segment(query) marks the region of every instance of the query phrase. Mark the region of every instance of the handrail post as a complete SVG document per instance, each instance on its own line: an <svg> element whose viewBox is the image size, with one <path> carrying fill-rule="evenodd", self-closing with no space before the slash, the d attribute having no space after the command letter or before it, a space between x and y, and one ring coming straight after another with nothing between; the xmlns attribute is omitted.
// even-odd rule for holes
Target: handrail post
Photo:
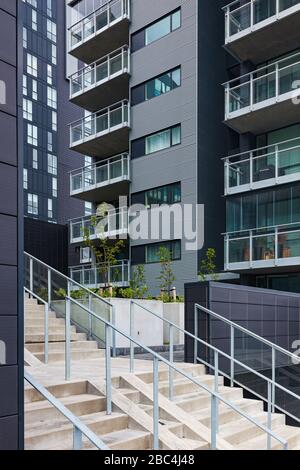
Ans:
<svg viewBox="0 0 300 470"><path fill-rule="evenodd" d="M274 347L272 347L272 410L273 414L275 411L275 407L276 391L276 387L275 383L276 377L276 351Z"/></svg>
<svg viewBox="0 0 300 470"><path fill-rule="evenodd" d="M30 290L32 293L34 288L33 275L33 260L34 259L30 258Z"/></svg>
<svg viewBox="0 0 300 470"><path fill-rule="evenodd" d="M268 395L267 400L268 398L267 409L268 416L267 419L267 429L270 431L272 431L272 387L271 382L268 381ZM272 440L271 435L272 434L268 433L267 438L267 449L270 450L271 450L272 444Z"/></svg>
<svg viewBox="0 0 300 470"><path fill-rule="evenodd" d="M159 375L158 373L159 369L159 365L157 357L154 357L153 360L153 450L159 450L159 397L158 393L159 379Z"/></svg>
<svg viewBox="0 0 300 470"><path fill-rule="evenodd" d="M112 339L113 343L112 347L113 353L113 357L116 358L117 356L117 351L116 336L116 332L117 331L113 330L113 335ZM113 304L112 309L112 323L115 327L116 325L116 308Z"/></svg>
<svg viewBox="0 0 300 470"><path fill-rule="evenodd" d="M52 274L50 269L48 269L48 303L49 307L51 306L52 298L51 286L52 282Z"/></svg>
<svg viewBox="0 0 300 470"><path fill-rule="evenodd" d="M211 397L211 450L216 450L217 448L217 399L216 397L212 392Z"/></svg>
<svg viewBox="0 0 300 470"><path fill-rule="evenodd" d="M106 348L105 357L105 361L106 383L106 389L107 409L107 415L111 415L112 413L112 394L111 373L111 328L110 326L106 324L105 327Z"/></svg>
<svg viewBox="0 0 300 470"><path fill-rule="evenodd" d="M49 360L49 305L46 303L45 302L44 309L44 356L45 364L48 364Z"/></svg>
<svg viewBox="0 0 300 470"><path fill-rule="evenodd" d="M197 355L198 345L197 339L198 337L198 309L196 304L195 303L194 310L194 337L195 335L194 343L194 364L197 364L197 359L198 353Z"/></svg>
<svg viewBox="0 0 300 470"><path fill-rule="evenodd" d="M130 338L133 338L134 334L134 305L132 300L130 303ZM134 344L131 340L130 342L130 373L134 373L134 365L135 357L134 359L135 354L134 349Z"/></svg>
<svg viewBox="0 0 300 470"><path fill-rule="evenodd" d="M173 325L170 324L169 327L169 361L172 365L174 361L174 330ZM173 402L173 384L174 372L172 367L170 367L169 370L169 400Z"/></svg>
<svg viewBox="0 0 300 470"><path fill-rule="evenodd" d="M219 356L218 351L214 351L214 389L217 394L219 391ZM216 397L216 431L218 434L219 428L219 401Z"/></svg>
<svg viewBox="0 0 300 470"><path fill-rule="evenodd" d="M231 358L230 365L230 386L233 387L234 387L234 357L235 353L234 336L234 328L231 324L230 329L230 354Z"/></svg>
<svg viewBox="0 0 300 470"><path fill-rule="evenodd" d="M73 434L73 449L74 451L78 451L82 450L82 432L75 426L74 425Z"/></svg>
<svg viewBox="0 0 300 470"><path fill-rule="evenodd" d="M71 375L71 302L70 297L71 291L70 287L70 283L68 280L68 293L66 301L66 307L65 330L65 380L69 382Z"/></svg>
<svg viewBox="0 0 300 470"><path fill-rule="evenodd" d="M92 340L93 330L93 320L92 315L89 314L89 318L88 316L89 322L89 336L90 340ZM88 298L89 306L89 310L92 311L92 297L90 293Z"/></svg>

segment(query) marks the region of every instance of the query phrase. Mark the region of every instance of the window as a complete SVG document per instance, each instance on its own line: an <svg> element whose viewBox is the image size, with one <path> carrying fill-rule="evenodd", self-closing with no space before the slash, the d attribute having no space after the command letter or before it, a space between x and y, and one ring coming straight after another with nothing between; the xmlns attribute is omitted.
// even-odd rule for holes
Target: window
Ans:
<svg viewBox="0 0 300 470"><path fill-rule="evenodd" d="M47 22L47 36L51 41L56 42L57 36L57 29L56 24L52 21L48 19Z"/></svg>
<svg viewBox="0 0 300 470"><path fill-rule="evenodd" d="M80 250L80 263L82 264L87 263L91 263L92 261L91 249L88 247L81 247Z"/></svg>
<svg viewBox="0 0 300 470"><path fill-rule="evenodd" d="M25 48L26 50L28 43L27 31L26 27L23 27L23 48Z"/></svg>
<svg viewBox="0 0 300 470"><path fill-rule="evenodd" d="M33 79L32 82L32 99L36 101L38 100L38 83L37 81Z"/></svg>
<svg viewBox="0 0 300 470"><path fill-rule="evenodd" d="M33 149L33 154L32 165L33 169L38 169L38 153L37 149Z"/></svg>
<svg viewBox="0 0 300 470"><path fill-rule="evenodd" d="M47 16L51 18L52 16L52 0L47 0Z"/></svg>
<svg viewBox="0 0 300 470"><path fill-rule="evenodd" d="M181 26L181 9L177 9L177 10L160 19L152 24L133 34L132 37L132 48L133 52L134 52L154 42L155 41L164 37Z"/></svg>
<svg viewBox="0 0 300 470"><path fill-rule="evenodd" d="M53 219L53 203L52 199L48 199L48 217L49 219Z"/></svg>
<svg viewBox="0 0 300 470"><path fill-rule="evenodd" d="M144 192L138 193L132 195L132 204L142 204L148 207L152 205L159 205L166 204L170 205L182 202L181 201L181 182L152 189Z"/></svg>
<svg viewBox="0 0 300 470"><path fill-rule="evenodd" d="M52 44L51 47L51 58L52 64L56 65L57 63L57 50L56 45Z"/></svg>
<svg viewBox="0 0 300 470"><path fill-rule="evenodd" d="M52 178L52 194L54 198L57 198L58 193L57 188L57 178Z"/></svg>
<svg viewBox="0 0 300 470"><path fill-rule="evenodd" d="M27 56L27 73L35 77L37 77L38 73L38 67L37 58L34 56L28 53Z"/></svg>
<svg viewBox="0 0 300 470"><path fill-rule="evenodd" d="M57 115L56 111L53 111L52 114L52 129L54 132L57 131Z"/></svg>
<svg viewBox="0 0 300 470"><path fill-rule="evenodd" d="M57 157L51 154L48 154L48 173L55 176L57 175Z"/></svg>
<svg viewBox="0 0 300 470"><path fill-rule="evenodd" d="M30 194L29 192L28 197L28 213L34 215L38 215L39 211L39 209L38 196L34 194Z"/></svg>
<svg viewBox="0 0 300 470"><path fill-rule="evenodd" d="M132 265L145 264L160 263L160 249L164 248L168 249L171 255L171 261L177 261L181 259L181 240L176 240L174 241L170 241L132 247L131 251L131 255Z"/></svg>
<svg viewBox="0 0 300 470"><path fill-rule="evenodd" d="M170 148L181 143L181 125L175 126L136 140L132 142L132 159L137 158Z"/></svg>
<svg viewBox="0 0 300 470"><path fill-rule="evenodd" d="M48 106L52 108L57 109L57 91L56 89L49 86L47 88L47 102Z"/></svg>
<svg viewBox="0 0 300 470"><path fill-rule="evenodd" d="M38 129L36 126L29 124L27 126L27 143L29 144L37 147L38 145Z"/></svg>
<svg viewBox="0 0 300 470"><path fill-rule="evenodd" d="M23 184L24 190L28 190L28 171L29 170L25 169L23 171Z"/></svg>
<svg viewBox="0 0 300 470"><path fill-rule="evenodd" d="M53 83L53 69L52 65L48 64L47 65L47 83L50 85L54 84Z"/></svg>
<svg viewBox="0 0 300 470"><path fill-rule="evenodd" d="M27 76L25 75L23 75L23 95L26 96L28 95L28 89Z"/></svg>
<svg viewBox="0 0 300 470"><path fill-rule="evenodd" d="M85 202L85 216L88 216L93 214L93 207L92 203L89 202Z"/></svg>
<svg viewBox="0 0 300 470"><path fill-rule="evenodd" d="M132 91L132 106L167 93L181 86L181 69L182 68L178 67L174 69L161 75L133 88Z"/></svg>
<svg viewBox="0 0 300 470"><path fill-rule="evenodd" d="M31 101L25 98L23 98L23 118L27 120L32 121L33 117L33 106Z"/></svg>
<svg viewBox="0 0 300 470"><path fill-rule="evenodd" d="M35 31L37 31L37 12L36 10L32 10L32 29Z"/></svg>
<svg viewBox="0 0 300 470"><path fill-rule="evenodd" d="M53 136L51 132L48 132L48 141L47 145L48 151L52 152L53 150Z"/></svg>

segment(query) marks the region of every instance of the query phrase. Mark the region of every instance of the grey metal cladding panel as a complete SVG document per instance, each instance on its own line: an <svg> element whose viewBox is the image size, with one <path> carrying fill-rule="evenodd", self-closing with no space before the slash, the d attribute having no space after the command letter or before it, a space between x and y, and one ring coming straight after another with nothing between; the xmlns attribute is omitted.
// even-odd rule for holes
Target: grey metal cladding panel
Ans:
<svg viewBox="0 0 300 470"><path fill-rule="evenodd" d="M16 10L17 0L0 0L0 9L3 10L4 10L14 16L16 16Z"/></svg>
<svg viewBox="0 0 300 470"><path fill-rule="evenodd" d="M0 9L0 60L3 60L15 66L16 64L16 40L15 42L16 34L16 19L12 15L7 13Z"/></svg>
<svg viewBox="0 0 300 470"><path fill-rule="evenodd" d="M10 114L16 117L16 68L0 60L0 79L5 82L6 92L6 104L0 104L0 110ZM1 30L1 24L0 27Z"/></svg>
<svg viewBox="0 0 300 470"><path fill-rule="evenodd" d="M18 450L18 416L11 416L4 418L0 418L0 451L7 451Z"/></svg>
<svg viewBox="0 0 300 470"><path fill-rule="evenodd" d="M8 366L17 364L17 355L18 333L18 326L17 321L18 323L17 317L8 317L0 315L0 341L3 341L6 345L6 363ZM0 307L1 311L3 309Z"/></svg>
<svg viewBox="0 0 300 470"><path fill-rule="evenodd" d="M0 266L0 296L1 300L0 307L0 316L11 316L16 315L17 311L17 298L16 294L17 276L17 268L12 266Z"/></svg>
<svg viewBox="0 0 300 470"><path fill-rule="evenodd" d="M0 417L10 416L16 414L18 410L18 367L14 366L0 366L0 384L2 384L0 387ZM5 387L2 385L5 384Z"/></svg>
<svg viewBox="0 0 300 470"><path fill-rule="evenodd" d="M14 217L4 215L0 215L0 228L1 226L0 235L0 264L17 265L17 219Z"/></svg>
<svg viewBox="0 0 300 470"><path fill-rule="evenodd" d="M6 163L13 165L17 165L17 122L15 117L5 114L7 113L0 112L0 140L1 144L0 155L0 161Z"/></svg>
<svg viewBox="0 0 300 470"><path fill-rule="evenodd" d="M184 7L184 2L181 0L170 0L166 1L158 0L151 0L151 2L148 0L131 0L131 13L132 19L131 28L131 32L134 32L144 27L150 23L174 10L179 7ZM187 4L192 4L196 2L196 0L188 0ZM152 6L149 8L149 4Z"/></svg>
<svg viewBox="0 0 300 470"><path fill-rule="evenodd" d="M4 164L0 163L0 213L11 215L17 215L17 169L11 166Z"/></svg>

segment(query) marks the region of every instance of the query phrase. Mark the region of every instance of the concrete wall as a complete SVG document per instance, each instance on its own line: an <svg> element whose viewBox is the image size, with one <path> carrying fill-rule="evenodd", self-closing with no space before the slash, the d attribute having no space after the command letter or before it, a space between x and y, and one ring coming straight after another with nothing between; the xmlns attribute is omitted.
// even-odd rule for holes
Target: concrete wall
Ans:
<svg viewBox="0 0 300 470"><path fill-rule="evenodd" d="M17 151L18 132L22 133L18 124L17 85L17 73L21 66L17 61L22 57L19 53L17 46L17 33L18 29L16 0L0 0L0 80L4 81L6 86L6 104L0 104L0 138L1 142L0 161L0 224L1 228L0 239L0 336L2 354L0 359L4 364L0 365L0 449L13 450L23 447L23 330L22 319L23 305L22 278L23 238L22 225L23 217L22 194L23 190L22 185L23 176L22 153Z"/></svg>

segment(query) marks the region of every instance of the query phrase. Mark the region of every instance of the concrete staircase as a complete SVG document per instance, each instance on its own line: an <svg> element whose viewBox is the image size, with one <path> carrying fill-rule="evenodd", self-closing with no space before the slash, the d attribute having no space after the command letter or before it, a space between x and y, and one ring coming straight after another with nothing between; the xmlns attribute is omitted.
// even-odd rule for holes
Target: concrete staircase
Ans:
<svg viewBox="0 0 300 470"><path fill-rule="evenodd" d="M60 400L69 410L83 421L112 450L150 450L152 446L152 438L150 433L137 423L128 415L121 412L115 407L110 417L106 413L106 399L89 381L74 381L76 382L63 383L48 387L49 392ZM73 428L66 419L34 390L28 387L25 391L25 450L72 450L73 440ZM93 446L84 437L83 444L83 450L93 450Z"/></svg>
<svg viewBox="0 0 300 470"><path fill-rule="evenodd" d="M35 358L42 362L45 362L44 309L44 305L38 305L35 299L30 299L25 295L25 349L35 356ZM65 361L65 326L64 319L57 318L55 312L49 311L49 363ZM73 361L88 359L98 359L104 357L104 351L99 349L97 343L93 341L87 341L86 333L80 333L76 331L76 326L71 326L71 351Z"/></svg>

